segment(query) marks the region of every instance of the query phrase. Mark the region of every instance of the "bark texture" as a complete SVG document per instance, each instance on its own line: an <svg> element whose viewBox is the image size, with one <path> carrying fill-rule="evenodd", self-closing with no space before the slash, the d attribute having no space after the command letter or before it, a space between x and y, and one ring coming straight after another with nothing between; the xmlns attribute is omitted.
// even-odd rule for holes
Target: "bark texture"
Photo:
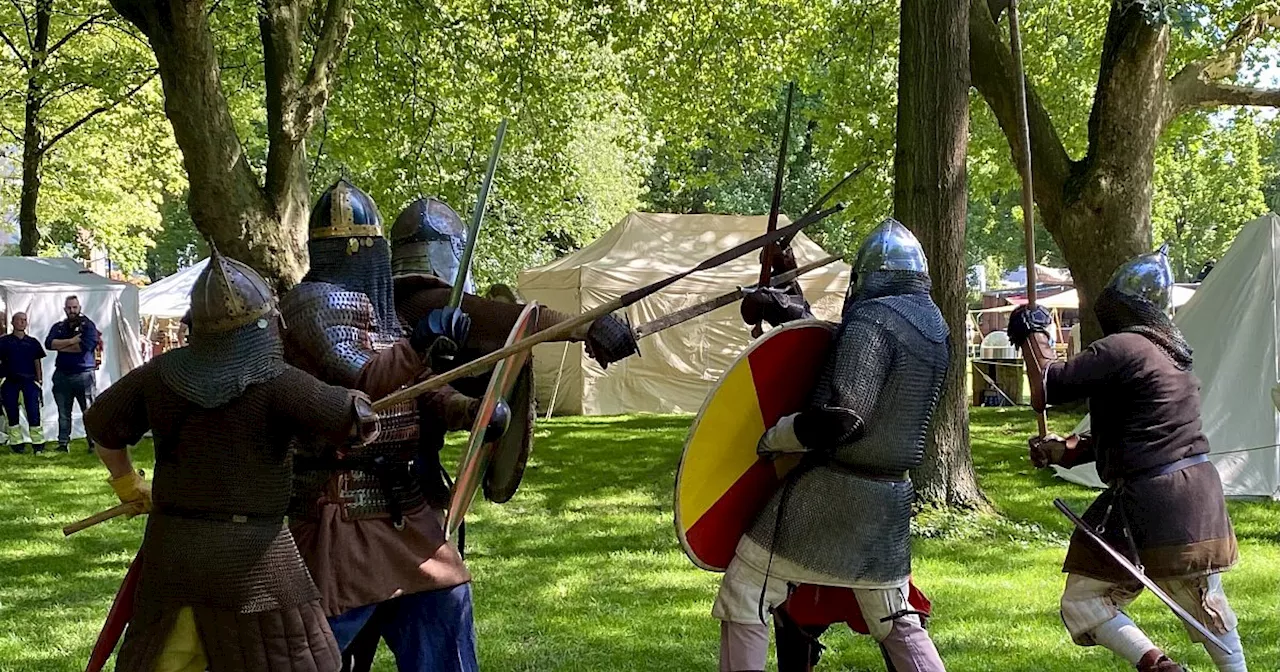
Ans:
<svg viewBox="0 0 1280 672"><path fill-rule="evenodd" d="M52 0L37 0L34 18L35 29L27 64L27 91L24 106L22 185L19 208L20 254L24 256L37 256L40 238L37 209L41 182L44 151L41 123L41 114L45 101L43 89L43 65L47 59Z"/></svg>
<svg viewBox="0 0 1280 672"><path fill-rule="evenodd" d="M967 365L965 343L966 298L964 244L967 197L966 161L969 120L968 5L962 1L905 0L901 3L894 202L895 216L917 235L925 249L933 283L933 296L951 330L951 364L929 437L925 461L913 475L919 500L930 505L976 507L986 503L975 477L969 445L966 385Z"/></svg>
<svg viewBox="0 0 1280 672"><path fill-rule="evenodd" d="M1220 52L1169 77L1165 71L1170 38L1168 25L1152 22L1135 2L1116 0L1111 5L1088 130L1088 153L1078 161L1069 157L1048 113L1029 82L1027 88L1034 194L1041 221L1062 251L1081 296L1083 339L1086 343L1102 336L1095 316L1089 308L1119 264L1154 247L1150 216L1156 143L1166 125L1184 110L1228 104L1280 105L1280 91L1252 89L1224 82L1236 75L1245 47L1267 30L1280 25L1280 17L1266 9L1245 18L1225 42ZM992 109L1009 143L1016 163L1020 158L1015 98L1017 80L1009 48L996 21L1007 2L969 1L970 67L973 85Z"/></svg>
<svg viewBox="0 0 1280 672"><path fill-rule="evenodd" d="M297 282L306 271L306 221L310 210L304 138L327 101L331 77L346 41L352 21L348 0L331 0L325 5L317 48L307 70L302 70L301 28L311 6L303 0L264 0L259 16L260 37L263 44L269 146L265 184L260 184L247 160L220 83L220 67L204 3L188 0L112 0L113 7L147 37L155 54L165 94L165 108L183 155L190 186L188 206L194 225L224 253L248 263L283 292Z"/></svg>

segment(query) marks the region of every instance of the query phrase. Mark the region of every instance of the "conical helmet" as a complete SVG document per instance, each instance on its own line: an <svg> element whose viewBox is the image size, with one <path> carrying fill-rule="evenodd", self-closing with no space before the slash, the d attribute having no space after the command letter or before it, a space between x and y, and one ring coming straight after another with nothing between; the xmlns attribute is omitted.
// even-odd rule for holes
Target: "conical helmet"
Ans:
<svg viewBox="0 0 1280 672"><path fill-rule="evenodd" d="M191 332L198 334L215 334L229 332L263 319L275 310L275 299L267 282L255 271L244 263L222 256L211 242L211 253L206 267L196 279L191 296Z"/></svg>
<svg viewBox="0 0 1280 672"><path fill-rule="evenodd" d="M895 219L890 218L883 221L864 241L858 251L852 267L855 281L859 283L863 281L876 271L912 271L922 273L928 273L928 264L923 248L912 232Z"/></svg>
<svg viewBox="0 0 1280 672"><path fill-rule="evenodd" d="M467 230L458 213L442 201L430 197L417 199L401 212L391 228L392 274L425 273L436 276L450 284L454 283L458 275L467 241ZM469 274L463 286L467 291L471 291Z"/></svg>
<svg viewBox="0 0 1280 672"><path fill-rule="evenodd" d="M309 222L309 239L313 241L331 238L370 238L382 236L382 220L372 197L343 178L338 180L322 194L312 209Z"/></svg>
<svg viewBox="0 0 1280 672"><path fill-rule="evenodd" d="M1112 276L1106 287L1126 296L1140 299L1169 314L1173 306L1173 289L1175 281L1168 255L1168 247L1167 242L1154 252L1137 256L1121 265Z"/></svg>

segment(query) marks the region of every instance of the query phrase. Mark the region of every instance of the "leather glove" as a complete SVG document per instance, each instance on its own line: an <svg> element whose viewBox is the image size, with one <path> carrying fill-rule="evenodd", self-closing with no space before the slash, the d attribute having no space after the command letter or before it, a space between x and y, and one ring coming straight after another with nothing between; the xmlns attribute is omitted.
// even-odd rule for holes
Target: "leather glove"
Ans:
<svg viewBox="0 0 1280 672"><path fill-rule="evenodd" d="M453 341L455 353L458 346L465 343L471 326L471 318L462 310L449 307L433 309L428 315L419 320L410 337L410 343L416 351L425 355L436 341L442 337Z"/></svg>
<svg viewBox="0 0 1280 672"><path fill-rule="evenodd" d="M610 364L628 357L638 352L638 346L633 331L626 322L610 314L595 320L591 325L584 340L587 353L605 369Z"/></svg>
<svg viewBox="0 0 1280 672"><path fill-rule="evenodd" d="M790 454L802 454L810 451L799 440L796 435L794 425L797 414L782 417L778 423L766 431L757 444L757 454L766 459L772 460Z"/></svg>
<svg viewBox="0 0 1280 672"><path fill-rule="evenodd" d="M1043 437L1033 437L1028 440L1030 462L1038 469L1043 469L1053 465L1061 465L1072 446L1074 436L1066 438L1051 433Z"/></svg>
<svg viewBox="0 0 1280 672"><path fill-rule="evenodd" d="M1012 344L1022 350L1034 334L1044 334L1051 348L1053 344L1053 336L1051 330L1053 323L1049 311L1041 306L1029 309L1024 305L1014 309L1011 314L1007 334Z"/></svg>
<svg viewBox="0 0 1280 672"><path fill-rule="evenodd" d="M149 513L152 509L151 486L144 480L142 471L136 470L118 478L109 478L108 482L119 498L122 503L137 503L138 507L135 513L128 514L130 518L141 513Z"/></svg>
<svg viewBox="0 0 1280 672"><path fill-rule="evenodd" d="M794 270L798 267L793 250L789 245L784 248L773 245L763 247L759 256L762 265L766 262L770 264L771 274L776 276Z"/></svg>
<svg viewBox="0 0 1280 672"><path fill-rule="evenodd" d="M502 439L509 427L511 419L511 413L509 405L503 400L499 400L495 408L485 431L484 440L487 444Z"/></svg>
<svg viewBox="0 0 1280 672"><path fill-rule="evenodd" d="M754 325L766 322L775 327L786 322L812 317L808 304L798 292L798 285L794 293L777 288L765 287L753 290L745 293L740 306L740 313L745 323Z"/></svg>

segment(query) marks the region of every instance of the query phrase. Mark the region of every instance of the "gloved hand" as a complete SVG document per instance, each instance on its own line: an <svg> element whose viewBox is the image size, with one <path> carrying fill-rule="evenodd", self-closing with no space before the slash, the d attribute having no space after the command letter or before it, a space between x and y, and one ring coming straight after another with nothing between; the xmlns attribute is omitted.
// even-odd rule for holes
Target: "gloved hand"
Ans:
<svg viewBox="0 0 1280 672"><path fill-rule="evenodd" d="M1042 334L1046 337L1048 345L1052 348L1053 340L1051 329L1053 324L1051 315L1048 310L1038 305L1033 309L1029 309L1024 305L1014 309L1011 314L1007 334L1012 344L1022 350L1034 334Z"/></svg>
<svg viewBox="0 0 1280 672"><path fill-rule="evenodd" d="M1028 441L1030 462L1038 469L1046 468L1052 465L1062 465L1066 456L1073 446L1070 445L1075 437L1064 438L1051 433L1043 437L1031 437Z"/></svg>
<svg viewBox="0 0 1280 672"><path fill-rule="evenodd" d="M762 264L769 263L772 275L776 276L794 270L798 267L793 250L789 245L785 247L779 247L775 245L769 245L762 248L759 258Z"/></svg>
<svg viewBox="0 0 1280 672"><path fill-rule="evenodd" d="M129 518L140 513L149 513L152 509L151 486L144 480L142 471L136 470L118 478L109 478L108 482L119 498L122 503L137 503L138 507L135 513L129 514Z"/></svg>
<svg viewBox="0 0 1280 672"><path fill-rule="evenodd" d="M511 411L509 405L503 400L499 400L495 408L485 431L484 440L487 443L496 441L503 437L510 425L511 417Z"/></svg>
<svg viewBox="0 0 1280 672"><path fill-rule="evenodd" d="M419 320L410 337L410 343L415 350L425 355L434 343L442 337L453 341L455 348L466 342L472 319L462 310L449 307L433 309L428 315Z"/></svg>
<svg viewBox="0 0 1280 672"><path fill-rule="evenodd" d="M740 306L740 313L745 323L754 325L766 322L775 326L791 321L813 317L808 304L798 292L798 286L794 293L777 288L763 287L745 293Z"/></svg>
<svg viewBox="0 0 1280 672"><path fill-rule="evenodd" d="M757 455L772 460L791 454L802 454L810 451L799 440L795 433L794 424L797 413L782 418L772 427L766 431L757 444Z"/></svg>
<svg viewBox="0 0 1280 672"><path fill-rule="evenodd" d="M627 323L610 314L595 320L591 325L586 335L585 344L587 353L605 369L610 364L630 356L639 350L633 331Z"/></svg>

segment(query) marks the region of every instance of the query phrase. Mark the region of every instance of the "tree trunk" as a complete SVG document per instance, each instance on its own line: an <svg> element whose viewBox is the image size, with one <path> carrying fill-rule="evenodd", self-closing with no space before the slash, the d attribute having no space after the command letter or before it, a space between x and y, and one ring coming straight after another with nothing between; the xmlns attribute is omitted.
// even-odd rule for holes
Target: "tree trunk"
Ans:
<svg viewBox="0 0 1280 672"><path fill-rule="evenodd" d="M155 54L165 94L165 108L183 157L190 187L187 205L195 227L224 253L250 265L282 292L297 282L306 271L305 236L306 202L283 210L289 215L285 218L265 194L244 155L227 102L220 87L220 70L204 3L192 2L155 2L151 0L111 0L117 11L147 36Z"/></svg>
<svg viewBox="0 0 1280 672"><path fill-rule="evenodd" d="M913 475L919 499L925 504L970 507L982 506L986 502L978 486L970 452L965 378L968 374L964 334L967 310L964 259L964 238L966 214L966 160L968 129L969 43L967 3L958 1L904 0L901 5L894 199L895 216L917 235L925 249L933 283L933 296L951 330L951 363L928 441L925 462Z"/></svg>
<svg viewBox="0 0 1280 672"><path fill-rule="evenodd" d="M44 103L42 69L47 56L52 0L37 0L36 5L35 20L36 28L27 70L27 92L26 96L23 143L22 185L19 210L20 252L22 256L37 256L40 239L37 208L42 177L41 171L44 151L40 116Z"/></svg>
<svg viewBox="0 0 1280 672"><path fill-rule="evenodd" d="M1101 331L1091 306L1119 264L1152 248L1150 212L1153 192L1154 155L1159 136L1169 118L1169 82L1164 72L1170 34L1167 25L1150 23L1137 3L1113 2L1108 20L1096 91L1088 127L1089 151L1083 160L1070 160L1052 122L1030 83L1027 88L1035 198L1041 221L1060 248L1079 292L1083 344L1101 337ZM1020 156L1015 99L1016 79L1011 56L985 0L971 0L969 24L971 42L970 65L973 84L989 104L1010 144L1015 164Z"/></svg>

